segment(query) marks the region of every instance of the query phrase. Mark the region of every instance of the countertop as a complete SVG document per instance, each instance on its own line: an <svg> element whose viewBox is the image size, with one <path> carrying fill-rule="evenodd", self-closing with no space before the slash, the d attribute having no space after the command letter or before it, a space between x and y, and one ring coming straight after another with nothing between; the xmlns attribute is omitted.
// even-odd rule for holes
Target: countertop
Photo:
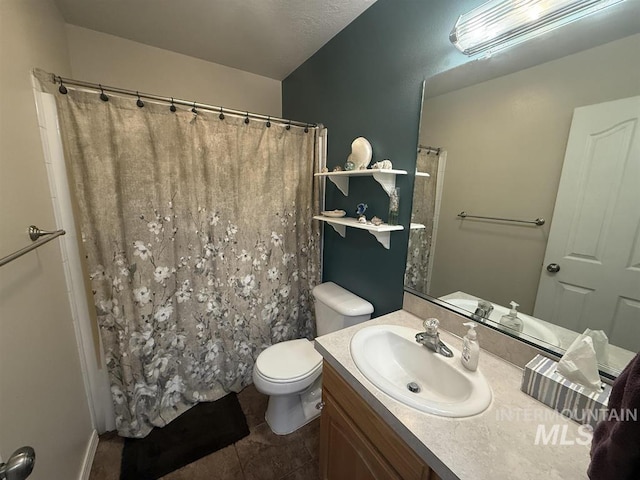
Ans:
<svg viewBox="0 0 640 480"><path fill-rule="evenodd" d="M378 389L361 374L352 359L350 352L350 341L355 332L370 325L393 324L422 330L422 319L402 310L315 339L315 348L401 437L442 479L477 480L487 479L500 480L556 479L560 480L587 479L591 438L579 425L519 390L522 377L521 369L485 351L481 351L479 367L491 386L493 397L490 407L481 414L464 418L445 418L417 411L393 399ZM440 336L444 343L460 351L463 347L461 339L441 329ZM549 438L553 428L557 430L556 441L545 445L543 441L536 442L539 424ZM482 348L482 337L479 341Z"/></svg>
<svg viewBox="0 0 640 480"><path fill-rule="evenodd" d="M533 338L528 338L535 343L539 343L544 347L550 348L562 355L579 335L578 333L563 327L532 316L533 315L527 315L537 321L544 327L554 334L560 341L556 344L547 344L541 340ZM606 348L606 363L599 365L600 369L617 377L620 373L633 358L635 353L612 344L608 344ZM479 301L479 298L467 293L459 291L438 298L448 303L449 300L458 298ZM454 305L449 305L463 315L468 316L470 312ZM507 331L506 327L501 326L495 322L491 322L500 329ZM500 305L503 308L508 309L510 308ZM494 302L491 303L498 305Z"/></svg>

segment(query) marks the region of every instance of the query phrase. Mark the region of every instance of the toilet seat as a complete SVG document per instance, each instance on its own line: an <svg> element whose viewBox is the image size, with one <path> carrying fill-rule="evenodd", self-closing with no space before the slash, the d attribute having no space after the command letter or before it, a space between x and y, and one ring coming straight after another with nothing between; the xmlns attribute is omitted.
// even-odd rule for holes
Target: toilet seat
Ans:
<svg viewBox="0 0 640 480"><path fill-rule="evenodd" d="M272 345L263 351L258 357L254 367L257 373L265 380L273 383L286 384L302 381L310 377L314 378L320 373L322 366L322 357L314 348L312 342L305 338L287 341Z"/></svg>

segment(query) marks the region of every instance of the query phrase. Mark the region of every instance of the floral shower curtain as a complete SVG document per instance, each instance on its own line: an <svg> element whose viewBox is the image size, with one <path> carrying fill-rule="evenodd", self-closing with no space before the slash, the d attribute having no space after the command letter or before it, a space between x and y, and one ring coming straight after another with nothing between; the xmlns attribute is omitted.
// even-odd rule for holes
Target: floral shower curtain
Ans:
<svg viewBox="0 0 640 480"><path fill-rule="evenodd" d="M413 202L411 222L424 225L426 228L411 229L409 235L407 259L404 282L404 286L429 294L429 277L431 245L433 240L436 198L436 187L438 178L438 156L430 154L428 150L420 148L418 152L417 159L417 171L428 173L430 177L416 177L414 185Z"/></svg>
<svg viewBox="0 0 640 480"><path fill-rule="evenodd" d="M130 98L112 96L108 102L101 101L97 93L72 90L66 96L55 91L70 180L78 203L78 214L110 380L119 435L142 438L155 426L163 426L199 401L213 401L250 383L254 360L265 347L284 340L314 335L311 290L319 280L319 226L311 218L318 209L313 173L317 170L317 129L292 128L253 120L246 124L242 118L203 111L195 114L185 108L172 113L167 105L147 103L141 108Z"/></svg>

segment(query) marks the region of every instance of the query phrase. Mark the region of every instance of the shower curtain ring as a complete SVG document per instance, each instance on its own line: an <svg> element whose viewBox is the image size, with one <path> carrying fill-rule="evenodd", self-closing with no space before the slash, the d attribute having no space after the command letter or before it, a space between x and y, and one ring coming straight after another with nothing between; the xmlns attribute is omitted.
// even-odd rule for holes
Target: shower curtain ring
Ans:
<svg viewBox="0 0 640 480"><path fill-rule="evenodd" d="M59 89L58 89L61 94L65 94L65 96L68 92L67 88L64 85L62 79L63 78L59 76L58 78L60 83Z"/></svg>
<svg viewBox="0 0 640 480"><path fill-rule="evenodd" d="M266 127L269 128L271 127L270 117L269 115L266 123Z"/></svg>
<svg viewBox="0 0 640 480"><path fill-rule="evenodd" d="M309 125L308 123L305 127L304 132L307 133L309 132Z"/></svg>
<svg viewBox="0 0 640 480"><path fill-rule="evenodd" d="M291 128L291 120L289 120L288 123L285 128L287 129L285 130L290 130Z"/></svg>
<svg viewBox="0 0 640 480"><path fill-rule="evenodd" d="M196 102L193 102L193 106L191 110L191 111L194 115L198 115L198 112L196 108Z"/></svg>
<svg viewBox="0 0 640 480"><path fill-rule="evenodd" d="M223 108L221 107L220 106L220 111L219 118L220 120L224 120L225 118L225 116L223 112Z"/></svg>
<svg viewBox="0 0 640 480"><path fill-rule="evenodd" d="M171 103L170 108L169 106L171 112L176 112L177 109L174 103L174 100L172 96L171 98Z"/></svg>
<svg viewBox="0 0 640 480"><path fill-rule="evenodd" d="M247 111L246 114L244 121L245 124L249 124L250 122L249 118L249 114Z"/></svg>
<svg viewBox="0 0 640 480"><path fill-rule="evenodd" d="M107 102L109 101L109 97L104 93L104 90L101 84L99 84L100 92L101 90L100 98L102 101Z"/></svg>
<svg viewBox="0 0 640 480"><path fill-rule="evenodd" d="M141 99L138 91L136 91L136 96L137 94L138 100L137 99L136 104L139 108L143 108L144 107L144 103Z"/></svg>

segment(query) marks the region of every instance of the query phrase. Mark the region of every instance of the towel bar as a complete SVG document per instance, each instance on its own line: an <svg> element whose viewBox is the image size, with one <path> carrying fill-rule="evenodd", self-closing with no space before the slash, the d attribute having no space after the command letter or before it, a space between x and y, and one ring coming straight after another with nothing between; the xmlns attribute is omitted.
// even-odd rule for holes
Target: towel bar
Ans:
<svg viewBox="0 0 640 480"><path fill-rule="evenodd" d="M44 231L33 225L31 225L28 230L29 236L34 243L0 259L0 267L5 265L10 262L56 238L59 236L66 234L65 230L48 231ZM44 237L46 238L39 238Z"/></svg>
<svg viewBox="0 0 640 480"><path fill-rule="evenodd" d="M457 216L463 218L472 218L481 219L496 220L500 221L522 223L529 224L533 224L537 226L541 226L545 224L545 220L542 218L538 218L532 221L495 217L482 216L470 215L463 211Z"/></svg>

